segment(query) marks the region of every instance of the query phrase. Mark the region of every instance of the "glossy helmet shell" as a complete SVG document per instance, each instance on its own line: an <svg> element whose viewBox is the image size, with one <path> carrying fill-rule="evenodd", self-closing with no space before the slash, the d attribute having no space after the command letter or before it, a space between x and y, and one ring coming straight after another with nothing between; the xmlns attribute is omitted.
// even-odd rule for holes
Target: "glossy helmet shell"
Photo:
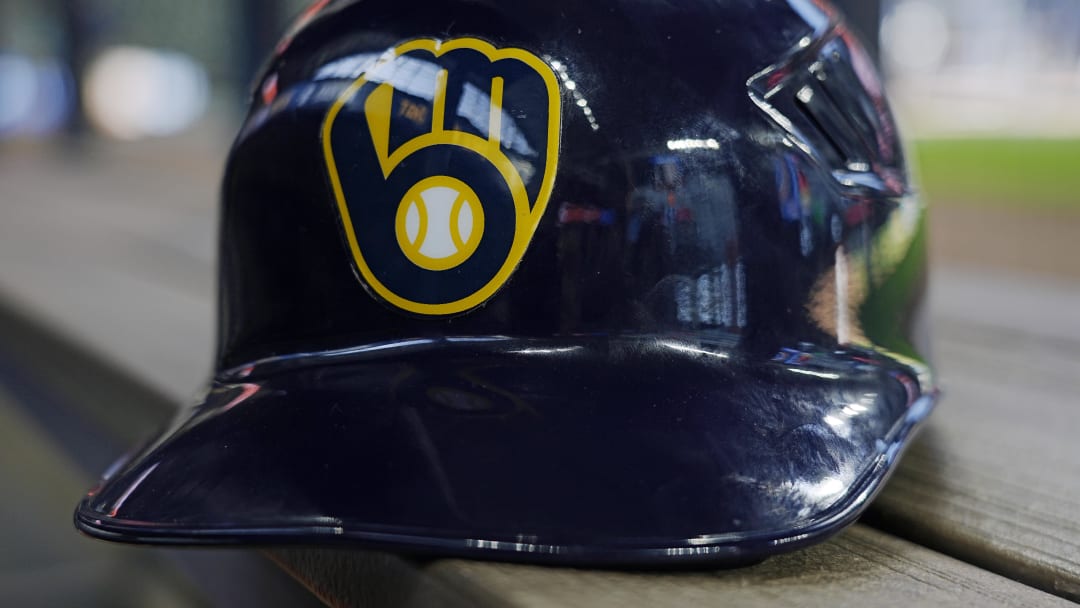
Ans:
<svg viewBox="0 0 1080 608"><path fill-rule="evenodd" d="M157 439L123 462L78 508L76 523L91 535L148 542L346 541L401 550L571 563L635 563L688 560L743 562L825 538L855 519L887 477L933 400L934 388L919 327L924 277L924 213L910 186L898 135L873 64L832 8L817 0L652 2L616 0L521 2L318 2L284 38L256 86L251 112L233 148L225 178L222 222L220 339L214 387Z"/></svg>

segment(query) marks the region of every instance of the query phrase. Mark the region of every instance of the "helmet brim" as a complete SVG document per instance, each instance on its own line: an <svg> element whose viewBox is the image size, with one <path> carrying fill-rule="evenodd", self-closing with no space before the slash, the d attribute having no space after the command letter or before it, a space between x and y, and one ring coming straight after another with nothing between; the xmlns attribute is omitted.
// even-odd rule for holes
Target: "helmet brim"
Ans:
<svg viewBox="0 0 1080 608"><path fill-rule="evenodd" d="M413 341L390 348L290 358L220 377L200 405L181 414L168 430L119 466L78 505L75 524L91 536L121 541L178 544L344 541L407 552L596 565L644 564L676 561L749 562L810 543L837 532L856 518L891 472L899 455L934 403L933 392L919 386L913 370L892 360L852 350L757 359L714 343L651 339L582 339L563 343L493 340L480 343L442 339Z"/></svg>

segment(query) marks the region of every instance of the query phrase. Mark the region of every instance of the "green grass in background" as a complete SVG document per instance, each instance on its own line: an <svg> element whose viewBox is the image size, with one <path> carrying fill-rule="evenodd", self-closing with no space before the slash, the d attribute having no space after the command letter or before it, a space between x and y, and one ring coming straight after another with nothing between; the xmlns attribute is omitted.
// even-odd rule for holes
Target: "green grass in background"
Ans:
<svg viewBox="0 0 1080 608"><path fill-rule="evenodd" d="M917 141L914 146L915 160L918 166L921 190L932 204L981 204L1027 208L1080 209L1080 139L950 139Z"/></svg>

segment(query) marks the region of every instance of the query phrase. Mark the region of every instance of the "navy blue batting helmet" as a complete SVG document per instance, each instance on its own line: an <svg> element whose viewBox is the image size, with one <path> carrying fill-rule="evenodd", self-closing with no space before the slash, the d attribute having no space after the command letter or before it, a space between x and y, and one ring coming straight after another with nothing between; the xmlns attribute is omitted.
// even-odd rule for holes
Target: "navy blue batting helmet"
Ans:
<svg viewBox="0 0 1080 608"><path fill-rule="evenodd" d="M749 561L825 538L854 520L885 481L933 401L934 387L918 329L924 281L924 211L912 192L897 132L874 66L833 9L814 0L633 1L343 0L317 3L283 41L258 82L250 113L231 152L223 192L219 347L213 385L163 433L120 464L78 507L76 524L88 534L114 540L162 543L342 541L395 550L568 563L620 564L677 560Z"/></svg>

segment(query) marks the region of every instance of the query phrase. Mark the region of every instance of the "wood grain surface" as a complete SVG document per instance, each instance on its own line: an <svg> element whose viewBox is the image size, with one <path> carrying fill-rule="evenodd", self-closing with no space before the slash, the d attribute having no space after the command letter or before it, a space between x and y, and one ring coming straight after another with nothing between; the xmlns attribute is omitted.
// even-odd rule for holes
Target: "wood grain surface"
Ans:
<svg viewBox="0 0 1080 608"><path fill-rule="evenodd" d="M945 393L929 427L905 456L903 465L874 504L872 519L875 525L980 566L1074 600L1080 600L1080 358L1080 289L1037 292L1031 282L1018 280L986 295L995 301L964 317L950 315L945 305L938 316L936 349ZM999 308L1004 318L980 321L979 316L990 306ZM1043 327L1028 329L1024 326L1043 323Z"/></svg>
<svg viewBox="0 0 1080 608"><path fill-rule="evenodd" d="M276 558L334 606L501 606L521 608L624 608L673 606L792 606L834 608L840 606L1039 606L1070 605L1064 600L858 524L831 541L803 551L772 558L754 567L716 571L628 572L540 567L461 560L415 563L386 554L333 550L288 550L276 553ZM381 580L380 585L358 585L353 580Z"/></svg>
<svg viewBox="0 0 1080 608"><path fill-rule="evenodd" d="M461 577L505 599L511 605L526 608L546 607L746 606L775 605L831 608L837 606L972 606L1067 605L1064 601L935 552L857 524L830 542L799 552L773 558L755 567L724 571L648 574L537 568L455 561L438 565L438 571L445 577Z"/></svg>
<svg viewBox="0 0 1080 608"><path fill-rule="evenodd" d="M687 574L628 574L451 561L417 564L393 556L356 551L291 549L274 553L276 559L325 597L347 606L383 597L437 598L441 601L523 606L588 605L671 605L720 603L797 603L801 605L1042 604L1051 598L1023 584L1069 598L1080 599L1080 453L1076 410L1080 366L1080 288L1068 282L946 267L939 267L932 284L932 319L937 328L936 350L944 391L941 406L871 511L870 522L886 534L859 524L829 543L740 571ZM173 403L186 403L207 373L213 326L213 248L216 216L214 199L220 156L213 145L193 144L180 162L156 147L101 151L93 165L72 167L48 155L0 165L0 300L19 307L120 375L135 378ZM101 400L96 409L120 427L124 419ZM86 379L71 383L74 395Z"/></svg>

